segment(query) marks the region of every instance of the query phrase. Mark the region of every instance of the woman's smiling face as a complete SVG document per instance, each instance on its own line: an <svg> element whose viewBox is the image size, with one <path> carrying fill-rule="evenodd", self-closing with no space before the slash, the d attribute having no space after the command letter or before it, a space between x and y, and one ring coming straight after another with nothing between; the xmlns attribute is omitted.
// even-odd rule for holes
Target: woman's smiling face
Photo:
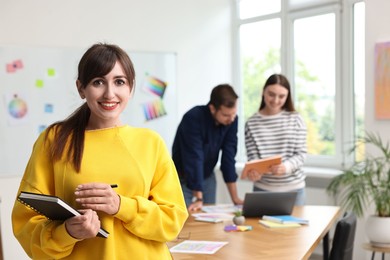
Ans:
<svg viewBox="0 0 390 260"><path fill-rule="evenodd" d="M81 87L81 82L77 81L77 86L80 96L85 99L91 111L90 118L86 129L97 129L113 127L121 125L120 116L126 107L132 93L130 83L125 74L121 64L117 61L112 70L105 76L93 78L85 87Z"/></svg>
<svg viewBox="0 0 390 260"><path fill-rule="evenodd" d="M263 92L264 100L264 101L266 105L263 110L267 114L272 115L281 112L286 101L288 96L288 89L281 85L277 84L273 84L266 87Z"/></svg>

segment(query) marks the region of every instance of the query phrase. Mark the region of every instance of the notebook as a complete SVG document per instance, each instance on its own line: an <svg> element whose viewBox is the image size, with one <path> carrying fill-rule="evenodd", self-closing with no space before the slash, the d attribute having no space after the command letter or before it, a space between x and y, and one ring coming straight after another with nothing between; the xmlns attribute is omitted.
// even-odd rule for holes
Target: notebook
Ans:
<svg viewBox="0 0 390 260"><path fill-rule="evenodd" d="M22 191L18 197L19 201L24 204L38 213L43 215L52 220L61 220L63 221L71 217L82 215L77 210L73 208L61 199L59 197L42 194L27 192ZM101 227L97 235L104 238L107 238L109 234L107 231L102 228Z"/></svg>
<svg viewBox="0 0 390 260"><path fill-rule="evenodd" d="M245 195L243 207L243 215L246 217L260 217L260 218L264 215L290 215L296 202L297 192L293 191L289 192L277 192L259 191L247 193Z"/></svg>

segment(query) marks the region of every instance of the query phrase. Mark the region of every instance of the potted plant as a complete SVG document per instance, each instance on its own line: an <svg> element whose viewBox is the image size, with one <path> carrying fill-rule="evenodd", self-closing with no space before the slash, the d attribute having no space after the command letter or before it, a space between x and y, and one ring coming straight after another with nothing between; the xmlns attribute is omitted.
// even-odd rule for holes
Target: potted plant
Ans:
<svg viewBox="0 0 390 260"><path fill-rule="evenodd" d="M242 214L242 212L243 211L239 210L235 212L234 211L233 223L238 226L239 225L243 225L245 222L245 218Z"/></svg>
<svg viewBox="0 0 390 260"><path fill-rule="evenodd" d="M340 201L340 205L346 210L351 210L359 217L363 217L365 212L372 205L374 206L375 214L368 217L366 224L366 233L371 243L383 246L390 246L390 151L389 142L384 142L379 135L367 132L365 137L358 140L367 146L372 146L375 150L375 155L366 154L365 159L355 163L349 168L345 170L339 175L333 178L327 188L327 192L332 196L336 198ZM352 148L351 153L358 150L359 142Z"/></svg>

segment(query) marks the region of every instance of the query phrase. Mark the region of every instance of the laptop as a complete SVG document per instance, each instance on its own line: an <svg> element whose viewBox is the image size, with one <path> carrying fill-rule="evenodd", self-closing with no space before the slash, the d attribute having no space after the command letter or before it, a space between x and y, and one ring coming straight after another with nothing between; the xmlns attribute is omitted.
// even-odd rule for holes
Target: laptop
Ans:
<svg viewBox="0 0 390 260"><path fill-rule="evenodd" d="M243 207L243 215L246 217L260 217L260 218L264 215L290 215L296 202L297 192L293 191L289 192L277 192L259 191L247 193L245 195Z"/></svg>

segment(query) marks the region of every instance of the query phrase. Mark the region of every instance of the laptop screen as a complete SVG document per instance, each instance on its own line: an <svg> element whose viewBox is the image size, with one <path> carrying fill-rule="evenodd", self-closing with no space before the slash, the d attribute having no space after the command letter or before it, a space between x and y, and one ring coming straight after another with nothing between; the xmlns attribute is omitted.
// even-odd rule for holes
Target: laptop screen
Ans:
<svg viewBox="0 0 390 260"><path fill-rule="evenodd" d="M264 215L291 215L297 196L297 192L293 191L289 192L278 192L258 191L254 192L246 193L245 195L243 207L243 215L246 217L258 217L260 218Z"/></svg>

